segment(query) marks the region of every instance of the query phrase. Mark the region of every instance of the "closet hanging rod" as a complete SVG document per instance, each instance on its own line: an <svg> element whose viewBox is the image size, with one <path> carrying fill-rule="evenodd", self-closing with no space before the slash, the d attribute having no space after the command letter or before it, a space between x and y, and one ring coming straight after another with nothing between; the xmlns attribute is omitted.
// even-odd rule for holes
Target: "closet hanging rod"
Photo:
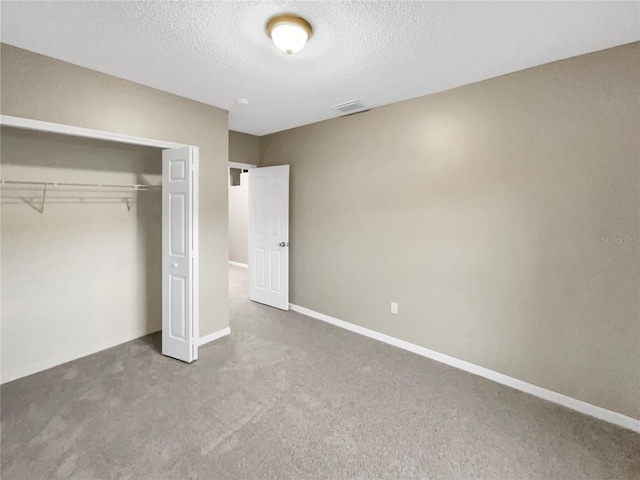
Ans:
<svg viewBox="0 0 640 480"><path fill-rule="evenodd" d="M77 187L105 189L115 188L122 189L128 189L134 191L140 191L158 189L162 187L159 185L131 184L113 184L91 183L51 182L25 181L1 180L0 185L7 185L40 186L47 187Z"/></svg>

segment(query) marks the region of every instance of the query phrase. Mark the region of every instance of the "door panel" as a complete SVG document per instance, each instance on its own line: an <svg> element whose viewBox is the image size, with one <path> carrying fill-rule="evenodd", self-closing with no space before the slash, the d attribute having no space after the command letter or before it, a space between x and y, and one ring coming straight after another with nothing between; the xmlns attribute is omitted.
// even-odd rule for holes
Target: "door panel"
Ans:
<svg viewBox="0 0 640 480"><path fill-rule="evenodd" d="M169 250L171 255L175 257L179 256L186 258L185 240L186 226L186 217L188 214L186 206L185 195L181 193L175 194L169 193L170 204L170 227L171 231L170 236L170 245Z"/></svg>
<svg viewBox="0 0 640 480"><path fill-rule="evenodd" d="M193 172L197 162L194 149L187 147L163 150L163 189L162 193L163 205L163 250L162 347L162 354L187 362L197 359L197 308L195 304L197 300L197 252L195 240L197 221L197 192L193 184Z"/></svg>
<svg viewBox="0 0 640 480"><path fill-rule="evenodd" d="M251 300L285 310L289 310L289 251L288 247L289 223L289 165L258 168L249 170L249 295Z"/></svg>

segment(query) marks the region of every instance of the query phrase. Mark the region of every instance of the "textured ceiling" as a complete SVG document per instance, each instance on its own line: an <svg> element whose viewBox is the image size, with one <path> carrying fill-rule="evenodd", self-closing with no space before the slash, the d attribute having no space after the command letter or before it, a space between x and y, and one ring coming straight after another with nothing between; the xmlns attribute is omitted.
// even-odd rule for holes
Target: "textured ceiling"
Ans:
<svg viewBox="0 0 640 480"><path fill-rule="evenodd" d="M1 2L1 41L229 110L230 129L261 135L339 116L330 106L357 98L374 107L463 85L537 65L640 40L640 2L414 2L392 1L366 2L247 2ZM281 12L302 14L313 25L315 33L304 51L289 57L276 50L263 31L267 18ZM242 108L234 103L237 97L249 98L250 104Z"/></svg>

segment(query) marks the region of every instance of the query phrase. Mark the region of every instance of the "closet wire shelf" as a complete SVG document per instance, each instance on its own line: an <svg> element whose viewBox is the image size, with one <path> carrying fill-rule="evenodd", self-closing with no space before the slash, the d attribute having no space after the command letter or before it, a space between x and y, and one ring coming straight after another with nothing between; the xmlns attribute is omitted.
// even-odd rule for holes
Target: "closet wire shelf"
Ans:
<svg viewBox="0 0 640 480"><path fill-rule="evenodd" d="M57 192L74 192L78 193L97 192L101 194L117 194L113 196L106 196L102 195L96 198L54 196L58 203L124 203L129 212L136 199L135 195L139 192L161 191L162 185L134 184L79 183L63 182L51 182L4 180L0 180L0 187L3 191L2 198L2 203L26 203L40 213L44 213L44 208L48 193ZM5 191L31 191L42 188L42 193L37 196L5 196Z"/></svg>

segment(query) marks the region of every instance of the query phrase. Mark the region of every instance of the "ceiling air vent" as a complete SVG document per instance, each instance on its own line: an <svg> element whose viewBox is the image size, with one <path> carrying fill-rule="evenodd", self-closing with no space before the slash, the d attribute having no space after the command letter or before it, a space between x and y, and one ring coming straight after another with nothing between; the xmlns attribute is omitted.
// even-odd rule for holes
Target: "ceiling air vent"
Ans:
<svg viewBox="0 0 640 480"><path fill-rule="evenodd" d="M366 108L365 104L358 100L355 100L347 102L341 104L335 105L332 108L335 110L345 113L347 113Z"/></svg>

